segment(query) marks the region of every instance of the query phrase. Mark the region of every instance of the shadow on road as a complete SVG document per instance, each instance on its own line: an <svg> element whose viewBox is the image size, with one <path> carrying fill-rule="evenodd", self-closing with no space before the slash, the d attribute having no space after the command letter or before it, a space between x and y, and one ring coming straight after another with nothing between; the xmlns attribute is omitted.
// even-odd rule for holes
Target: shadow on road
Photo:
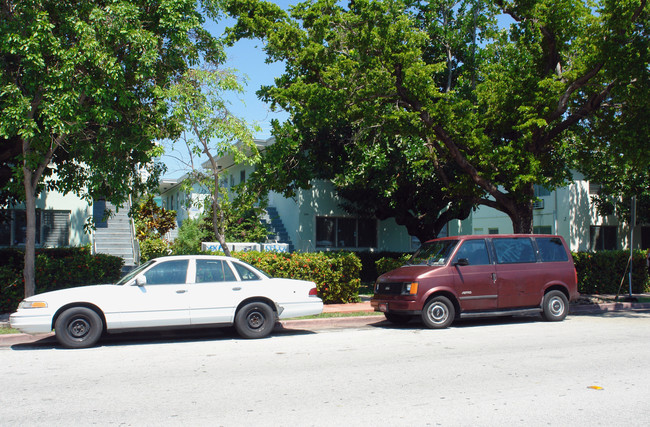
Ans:
<svg viewBox="0 0 650 427"><path fill-rule="evenodd" d="M213 341L243 340L231 326L223 328L210 328L163 330L153 330L138 332L128 332L103 335L96 347L154 345L158 344L192 342ZM60 345L53 335L28 343L13 344L10 349L19 351L28 350L44 350L53 349L68 350ZM315 333L311 331L285 329L277 325L272 334L264 339L271 339L275 336L309 335Z"/></svg>

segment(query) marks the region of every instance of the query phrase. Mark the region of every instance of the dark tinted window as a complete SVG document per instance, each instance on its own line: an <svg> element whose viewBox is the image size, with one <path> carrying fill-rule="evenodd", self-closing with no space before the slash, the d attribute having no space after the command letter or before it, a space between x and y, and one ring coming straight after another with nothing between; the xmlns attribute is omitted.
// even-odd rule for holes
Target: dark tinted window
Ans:
<svg viewBox="0 0 650 427"><path fill-rule="evenodd" d="M186 277L188 264L188 260L171 260L155 264L148 272L144 273L148 285L169 284L182 284L186 283Z"/></svg>
<svg viewBox="0 0 650 427"><path fill-rule="evenodd" d="M196 264L196 283L213 282L236 281L236 278L228 264L220 260L197 259Z"/></svg>
<svg viewBox="0 0 650 427"><path fill-rule="evenodd" d="M453 261L456 262L460 259L467 259L470 265L486 265L490 263L486 244L484 239L477 240L466 240L459 249Z"/></svg>
<svg viewBox="0 0 650 427"><path fill-rule="evenodd" d="M500 239L494 239L493 241L497 257L497 262L500 264L517 263L527 263L536 262L536 258L531 239L529 238L504 238Z"/></svg>
<svg viewBox="0 0 650 427"><path fill-rule="evenodd" d="M543 262L553 262L566 261L568 260L568 256L563 245L561 240L558 238L536 238L537 243L540 255Z"/></svg>

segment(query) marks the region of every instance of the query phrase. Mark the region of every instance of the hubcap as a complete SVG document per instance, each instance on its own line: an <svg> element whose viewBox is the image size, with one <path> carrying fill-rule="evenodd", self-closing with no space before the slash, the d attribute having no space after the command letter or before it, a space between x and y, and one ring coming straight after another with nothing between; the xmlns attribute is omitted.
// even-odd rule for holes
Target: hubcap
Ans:
<svg viewBox="0 0 650 427"><path fill-rule="evenodd" d="M73 338L82 338L88 334L91 328L91 326L87 319L83 318L75 318L69 323L68 330Z"/></svg>
<svg viewBox="0 0 650 427"><path fill-rule="evenodd" d="M558 316L561 315L564 310L564 305L563 301L559 298L557 297L553 297L549 303L549 308L551 312L554 316Z"/></svg>
<svg viewBox="0 0 650 427"><path fill-rule="evenodd" d="M448 317L449 313L447 307L443 304L439 303L435 303L430 306L428 311L428 315L432 322L439 324L444 323Z"/></svg>
<svg viewBox="0 0 650 427"><path fill-rule="evenodd" d="M263 326L265 320L263 314L257 311L253 311L248 314L247 319L248 324L250 328L255 329L257 329Z"/></svg>

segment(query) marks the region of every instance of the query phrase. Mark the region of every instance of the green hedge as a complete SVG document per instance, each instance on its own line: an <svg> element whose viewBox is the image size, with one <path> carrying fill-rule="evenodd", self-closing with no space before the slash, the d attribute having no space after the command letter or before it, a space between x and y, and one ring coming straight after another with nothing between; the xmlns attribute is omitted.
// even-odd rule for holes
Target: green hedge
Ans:
<svg viewBox="0 0 650 427"><path fill-rule="evenodd" d="M369 252L355 252L361 261L362 265L360 276L362 283L374 283L379 275L388 270L380 272L378 271L379 266L378 261L383 260L398 259L402 257L410 257L410 254L404 254L401 252L391 252L387 251L379 252Z"/></svg>
<svg viewBox="0 0 650 427"><path fill-rule="evenodd" d="M84 247L69 248L41 249L36 250L35 270L36 293L41 293L53 290L85 285L116 282L120 277L123 262L121 258L103 254L91 255L89 249ZM0 249L0 313L13 312L24 296L23 266L24 258L24 253L17 249Z"/></svg>
<svg viewBox="0 0 650 427"><path fill-rule="evenodd" d="M581 294L617 294L622 279L626 275L620 293L624 294L628 293L629 287L628 275L625 271L629 257L629 251L616 251L582 252L572 253L578 277L578 289ZM633 280L632 293L637 294L650 291L650 280L646 263L646 251L634 251L633 266ZM378 274L382 274L403 265L411 254L405 254L400 258L388 257L380 259L376 262Z"/></svg>
<svg viewBox="0 0 650 427"><path fill-rule="evenodd" d="M572 254L578 275L578 288L581 293L588 294L617 294L622 279L624 278L620 293L627 294L629 290L629 275L626 271L630 251L614 250L616 251L582 252ZM632 292L637 294L650 291L650 285L646 263L646 251L633 251L633 269Z"/></svg>
<svg viewBox="0 0 650 427"><path fill-rule="evenodd" d="M361 261L354 253L338 252L296 253L288 254L268 252L232 252L233 256L258 268L273 277L280 277L313 281L317 286L319 295L325 303L342 303L355 302L359 301L358 292L360 281Z"/></svg>

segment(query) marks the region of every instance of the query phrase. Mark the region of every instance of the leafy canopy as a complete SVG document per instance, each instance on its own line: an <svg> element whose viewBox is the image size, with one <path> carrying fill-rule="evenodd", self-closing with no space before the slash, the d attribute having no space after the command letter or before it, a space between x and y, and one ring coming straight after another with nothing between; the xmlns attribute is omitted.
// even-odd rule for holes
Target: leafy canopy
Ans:
<svg viewBox="0 0 650 427"><path fill-rule="evenodd" d="M515 232L532 232L532 207L535 183L551 189L568 182L571 169L579 166L576 155L578 145L590 143L580 136L602 132L589 121L616 99L625 102L622 94L647 81L648 7L645 0L615 1L548 0L526 1L451 1L360 0L344 4L330 0L307 1L292 7L288 13L271 3L253 0L228 0L226 9L239 19L230 32L230 41L246 37L263 38L269 61L285 61L285 73L257 94L293 115L289 122L276 127L279 147L274 156L296 170L309 172L308 177L328 176L329 159L340 165L335 183L347 184L354 180L359 189L371 181L354 177L367 175L366 168L378 151L401 151L408 157L413 150L403 150L404 140L424 146L418 159L430 167L420 169L415 181L436 174L426 185L440 189L451 200L483 204L503 211L511 218ZM390 178L382 190L400 187L397 179ZM391 198L404 212L413 208L396 198ZM629 130L637 138L643 137L643 129L637 126ZM498 25L497 17L506 16L511 23ZM387 173L383 178L399 176L395 173Z"/></svg>

